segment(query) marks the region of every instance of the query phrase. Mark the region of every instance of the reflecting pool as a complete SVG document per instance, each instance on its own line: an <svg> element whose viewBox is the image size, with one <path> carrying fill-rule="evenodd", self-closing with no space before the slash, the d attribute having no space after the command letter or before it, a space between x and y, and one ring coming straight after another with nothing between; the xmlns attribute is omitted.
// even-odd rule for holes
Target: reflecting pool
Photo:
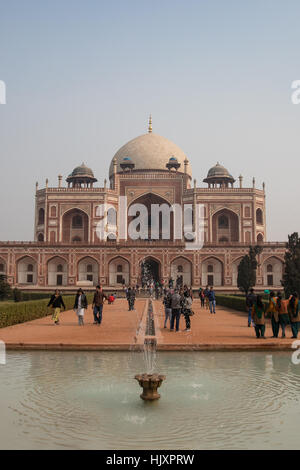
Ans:
<svg viewBox="0 0 300 470"><path fill-rule="evenodd" d="M144 372L143 353L132 352L8 352L6 365L0 365L0 449L228 449L277 449L300 448L300 365L292 365L290 353L238 352L164 352L157 355L157 372L167 375L160 390L161 399L155 402L145 402L140 399L140 389L134 378L135 374Z"/></svg>

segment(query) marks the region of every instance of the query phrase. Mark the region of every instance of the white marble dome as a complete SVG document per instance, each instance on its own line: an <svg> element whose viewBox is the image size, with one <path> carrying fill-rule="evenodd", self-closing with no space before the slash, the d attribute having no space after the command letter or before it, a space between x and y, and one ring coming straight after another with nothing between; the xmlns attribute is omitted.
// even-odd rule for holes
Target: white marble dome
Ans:
<svg viewBox="0 0 300 470"><path fill-rule="evenodd" d="M179 172L184 172L184 162L187 158L183 151L175 144L166 138L151 132L137 137L136 137L121 147L114 156L117 162L117 173L122 171L120 164L126 159L130 159L133 164L135 165L134 170L161 170L168 171L166 165L169 161L171 157L176 158L180 165ZM110 166L109 175L113 175L113 159ZM187 172L191 177L191 169L188 163Z"/></svg>

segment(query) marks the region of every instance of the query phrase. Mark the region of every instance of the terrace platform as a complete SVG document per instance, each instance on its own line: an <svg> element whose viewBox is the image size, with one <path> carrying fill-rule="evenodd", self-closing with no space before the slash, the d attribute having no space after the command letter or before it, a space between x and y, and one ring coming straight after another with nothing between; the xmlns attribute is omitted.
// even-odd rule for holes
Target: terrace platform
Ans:
<svg viewBox="0 0 300 470"><path fill-rule="evenodd" d="M143 326L145 321L148 299L137 298L136 303L136 310L129 312L126 299L117 299L113 305L104 304L103 321L100 326L93 324L93 318L91 306L86 311L84 327L78 327L76 314L72 311L61 312L60 325L54 325L50 316L22 324L0 329L0 340L5 341L7 350L128 350L142 347ZM185 324L183 315L180 321L180 332L171 332L163 327L164 319L164 309L161 301L154 301L154 311L157 345L158 350L176 351L180 350L225 351L267 350L284 350L291 351L292 338L289 326L286 332L287 338L271 339L272 333L270 321L267 321L266 332L267 340L256 339L254 329L247 326L247 316L245 312L239 312L218 306L216 315L211 315L207 309L201 309L199 300L195 299L193 306L195 314L191 319L192 327L192 332L184 332Z"/></svg>

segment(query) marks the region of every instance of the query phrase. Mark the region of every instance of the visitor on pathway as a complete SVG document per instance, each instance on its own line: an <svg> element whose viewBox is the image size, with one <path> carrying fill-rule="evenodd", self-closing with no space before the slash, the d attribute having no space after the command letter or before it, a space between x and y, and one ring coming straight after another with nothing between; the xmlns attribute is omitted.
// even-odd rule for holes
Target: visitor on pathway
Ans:
<svg viewBox="0 0 300 470"><path fill-rule="evenodd" d="M252 307L252 319L254 323L255 327L256 336L259 340L259 338L266 339L265 336L265 316L264 305L262 301L262 297L259 295L257 295L256 299Z"/></svg>
<svg viewBox="0 0 300 470"><path fill-rule="evenodd" d="M254 289L252 287L246 297L246 305L248 309L248 327L252 326L251 325L252 313L252 308L256 299L256 297L254 293Z"/></svg>
<svg viewBox="0 0 300 470"><path fill-rule="evenodd" d="M167 322L169 319L169 324L171 328L172 307L172 295L170 289L165 289L165 294L163 299L163 303L165 311L165 315L164 328L167 328Z"/></svg>
<svg viewBox="0 0 300 470"><path fill-rule="evenodd" d="M171 305L172 311L171 322L170 327L170 331L174 331L174 325L176 319L176 332L180 331L179 330L180 321L181 309L181 297L177 288L174 292L172 295Z"/></svg>
<svg viewBox="0 0 300 470"><path fill-rule="evenodd" d="M87 299L86 296L81 288L77 290L77 293L75 299L74 306L74 310L76 313L78 317L78 322L79 326L83 326L84 324L84 319L85 309L87 309L88 305Z"/></svg>
<svg viewBox="0 0 300 470"><path fill-rule="evenodd" d="M289 319L288 310L288 304L289 300L282 300L282 296L280 292L278 292L277 295L276 308L278 312L279 318L279 324L281 328L282 332L282 338L285 338L285 332L286 326L290 323Z"/></svg>
<svg viewBox="0 0 300 470"><path fill-rule="evenodd" d="M133 288L129 287L127 293L127 299L129 308L129 312L130 311L134 310L135 296L135 290Z"/></svg>
<svg viewBox="0 0 300 470"><path fill-rule="evenodd" d="M209 307L211 315L216 313L216 300L215 293L212 286L211 286L209 291L208 293Z"/></svg>
<svg viewBox="0 0 300 470"><path fill-rule="evenodd" d="M201 303L201 308L204 308L205 304L205 298L204 289L203 291L202 287L200 287L198 292L200 301Z"/></svg>
<svg viewBox="0 0 300 470"><path fill-rule="evenodd" d="M53 310L52 319L54 322L54 324L59 325L59 317L61 310L62 306L63 307L65 311L66 308L63 299L58 289L54 291L56 292L52 295L48 304L48 307L52 306Z"/></svg>
<svg viewBox="0 0 300 470"><path fill-rule="evenodd" d="M107 300L107 296L105 295L101 286L97 284L92 304L92 306L94 317L94 324L100 325L102 321L103 309L103 305L105 300Z"/></svg>
<svg viewBox="0 0 300 470"><path fill-rule="evenodd" d="M192 306L193 298L192 300L190 289L187 289L184 293L182 297L182 312L184 316L186 324L186 329L183 331L191 331L191 316L193 315Z"/></svg>
<svg viewBox="0 0 300 470"><path fill-rule="evenodd" d="M295 292L291 297L289 300L288 305L288 311L291 324L292 334L292 339L297 338L299 330L300 324L300 313L299 296L297 292Z"/></svg>
<svg viewBox="0 0 300 470"><path fill-rule="evenodd" d="M108 304L113 304L115 300L116 297L115 296L113 293L111 293L108 298Z"/></svg>
<svg viewBox="0 0 300 470"><path fill-rule="evenodd" d="M169 280L169 288L172 289L173 289L174 283L174 281L171 277Z"/></svg>
<svg viewBox="0 0 300 470"><path fill-rule="evenodd" d="M274 291L271 291L269 297L269 303L266 310L266 314L270 314L271 316L271 321L273 336L271 337L275 338L278 338L279 330L279 316L277 308L277 299Z"/></svg>
<svg viewBox="0 0 300 470"><path fill-rule="evenodd" d="M208 299L209 293L209 286L207 285L204 291L205 301L206 310L207 309L209 309L209 297Z"/></svg>

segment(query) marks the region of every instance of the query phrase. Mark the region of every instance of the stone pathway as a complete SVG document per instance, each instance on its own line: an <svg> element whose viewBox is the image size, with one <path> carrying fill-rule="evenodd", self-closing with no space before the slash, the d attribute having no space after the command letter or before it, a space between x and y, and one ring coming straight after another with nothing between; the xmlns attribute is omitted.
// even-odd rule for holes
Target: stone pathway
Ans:
<svg viewBox="0 0 300 470"><path fill-rule="evenodd" d="M137 298L136 303L136 310L129 313L126 299L117 299L114 305L104 305L103 323L99 326L93 324L93 316L90 306L85 316L85 324L82 328L77 325L77 317L73 310L61 313L61 323L58 327L52 323L51 316L11 327L0 329L0 340L4 341L8 349L101 350L128 350L142 345L145 332L146 313L148 300ZM270 323L268 320L266 331L267 340L256 339L254 329L247 326L247 315L243 312L238 312L218 306L216 315L212 315L205 309L201 309L198 298L193 305L195 315L191 318L192 332L184 332L185 322L183 315L180 321L180 333L171 332L163 327L164 319L162 301L154 301L155 327L158 350L291 350L290 328L287 328L287 339L273 339Z"/></svg>

